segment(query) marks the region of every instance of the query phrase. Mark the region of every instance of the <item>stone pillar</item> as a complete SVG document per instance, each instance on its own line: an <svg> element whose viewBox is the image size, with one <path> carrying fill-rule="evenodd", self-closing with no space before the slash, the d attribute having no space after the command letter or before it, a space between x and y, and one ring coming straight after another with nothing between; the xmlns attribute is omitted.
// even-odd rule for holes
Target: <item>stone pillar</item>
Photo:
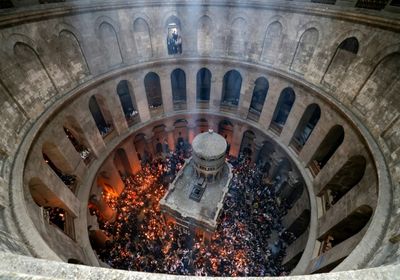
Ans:
<svg viewBox="0 0 400 280"><path fill-rule="evenodd" d="M242 85L241 94L240 92L239 109L239 116L243 118L246 118L248 113L251 101L254 85L254 80L251 76L250 78L251 73L245 72L246 74L243 78Z"/></svg>
<svg viewBox="0 0 400 280"><path fill-rule="evenodd" d="M288 85L279 80L271 78L270 81L268 93L260 116L259 122L263 127L268 129L270 125L279 98L282 90Z"/></svg>
<svg viewBox="0 0 400 280"><path fill-rule="evenodd" d="M116 91L117 87L117 83L106 83L103 87L101 93L99 93L105 101L105 105L109 112L114 128L118 135L126 131L128 127L121 103L119 99L118 95Z"/></svg>
<svg viewBox="0 0 400 280"><path fill-rule="evenodd" d="M167 136L168 146L170 151L175 151L175 141L174 134L175 128L174 126L170 126L165 129Z"/></svg>
<svg viewBox="0 0 400 280"><path fill-rule="evenodd" d="M187 102L187 110L192 111L196 109L196 96L197 84L196 78L197 72L196 72L194 67L189 67L185 69L186 77Z"/></svg>
<svg viewBox="0 0 400 280"><path fill-rule="evenodd" d="M173 101L171 83L171 79L170 77L171 73L170 69L165 70L169 73L160 73L160 80L162 96L164 114L172 113L173 109Z"/></svg>
<svg viewBox="0 0 400 280"><path fill-rule="evenodd" d="M211 111L219 111L221 99L222 99L222 77L217 77L219 78L215 77L220 75L216 75L217 71L217 69L212 69L216 71L209 70L215 75L212 75L211 85L210 100L210 107Z"/></svg>
<svg viewBox="0 0 400 280"><path fill-rule="evenodd" d="M240 147L245 129L246 128L241 125L237 124L233 126L233 134L232 141L230 149L230 155L237 158L239 156L240 148Z"/></svg>
<svg viewBox="0 0 400 280"><path fill-rule="evenodd" d="M151 119L151 116L148 103L145 89L144 84L144 75L141 80L137 80L134 84L135 84L135 94L137 106L137 109L139 113L140 118L142 122L145 122Z"/></svg>
<svg viewBox="0 0 400 280"><path fill-rule="evenodd" d="M190 144L191 144L195 136L195 132L196 126L194 122L191 121L193 120L189 120L189 122L187 126L188 132L188 140Z"/></svg>
<svg viewBox="0 0 400 280"><path fill-rule="evenodd" d="M285 146L289 146L289 145L297 127L298 126L307 106L308 105L303 105L307 102L304 99L303 95L298 94L296 97L296 100L291 110L285 125L280 135L281 141Z"/></svg>

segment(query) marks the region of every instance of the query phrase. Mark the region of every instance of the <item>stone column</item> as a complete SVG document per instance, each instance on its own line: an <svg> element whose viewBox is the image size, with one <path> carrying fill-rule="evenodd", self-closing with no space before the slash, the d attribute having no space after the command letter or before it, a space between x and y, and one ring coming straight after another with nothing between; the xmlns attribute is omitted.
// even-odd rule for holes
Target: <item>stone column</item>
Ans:
<svg viewBox="0 0 400 280"><path fill-rule="evenodd" d="M196 76L197 74L194 67L187 67L185 70L186 76L186 80L187 100L187 110L192 111L196 109L196 93L197 87L196 82Z"/></svg>
<svg viewBox="0 0 400 280"><path fill-rule="evenodd" d="M160 80L162 96L164 114L172 113L173 109L173 101L171 83L171 77L170 79L171 72L169 68L166 69L168 70L163 71L160 75Z"/></svg>
<svg viewBox="0 0 400 280"><path fill-rule="evenodd" d="M251 101L254 85L254 80L251 76L250 78L251 73L245 72L246 74L243 78L241 91L240 95L239 106L239 116L243 118L246 118L247 116Z"/></svg>
<svg viewBox="0 0 400 280"><path fill-rule="evenodd" d="M165 130L167 134L167 139L170 152L171 151L175 151L175 140L174 135L175 127L173 126L167 126Z"/></svg>
<svg viewBox="0 0 400 280"><path fill-rule="evenodd" d="M195 136L195 130L196 126L194 122L192 121L194 120L189 120L189 122L187 126L188 132L188 140L190 144L191 144Z"/></svg>
<svg viewBox="0 0 400 280"><path fill-rule="evenodd" d="M230 155L234 157L238 157L239 155L240 146L242 141L243 136L245 129L246 128L241 125L237 124L233 126L233 134L232 141L230 149Z"/></svg>

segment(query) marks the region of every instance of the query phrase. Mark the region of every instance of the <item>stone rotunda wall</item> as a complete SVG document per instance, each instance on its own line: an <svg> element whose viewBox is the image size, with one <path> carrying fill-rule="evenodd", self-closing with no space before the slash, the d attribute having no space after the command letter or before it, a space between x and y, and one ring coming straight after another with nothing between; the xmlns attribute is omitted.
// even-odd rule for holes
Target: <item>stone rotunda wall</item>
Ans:
<svg viewBox="0 0 400 280"><path fill-rule="evenodd" d="M281 146L299 168L307 184L311 207L311 225L306 248L294 274L310 273L323 261L334 262L334 256L325 256L322 261L314 250L326 232L349 213L366 205L373 210L368 226L351 240L352 246L342 245L354 250L335 270L349 270L398 262L399 226L400 137L399 102L400 27L398 14L386 10L378 12L342 7L291 1L231 3L190 1L136 3L128 1L103 2L77 1L71 3L27 7L22 10L5 10L0 12L0 132L0 247L2 251L48 259L65 261L76 259L88 264L99 264L90 247L87 231L88 220L86 209L91 187L100 168L117 170L106 158L123 143L141 142L140 138L156 152L158 139L165 139L172 148L176 143L175 134L181 131L190 142L196 134L211 127L216 131L224 119L234 121L228 141L231 145L230 155L239 155L243 138L250 145L254 155L258 155L267 136ZM355 165L354 156L365 159L365 174L334 208L325 211L319 201L346 163ZM47 225L37 204L40 196L53 205L62 206L68 213L73 230L66 233ZM313 161L330 130L339 126L343 129L343 141L323 168L316 174ZM320 108L320 119L300 151L293 138L308 107L315 104ZM167 23L172 20L180 24L183 50L181 55L168 55L166 45ZM43 152L65 173L74 174L77 182L73 191L65 186L43 159ZM91 160L84 162L65 134L64 128L69 129L90 150ZM110 130L104 136L99 132L89 107L95 101ZM119 99L126 88L138 114L128 120ZM283 125L277 118L283 93L292 96L291 109ZM268 85L265 101L259 106L252 102L256 85ZM172 87L171 76L175 69L183 70L185 87ZM124 149L131 154L133 173L138 171L137 152L131 144ZM199 91L210 89L209 101L199 100ZM115 177L114 187L123 188ZM234 86L229 82L233 76L236 82Z"/></svg>

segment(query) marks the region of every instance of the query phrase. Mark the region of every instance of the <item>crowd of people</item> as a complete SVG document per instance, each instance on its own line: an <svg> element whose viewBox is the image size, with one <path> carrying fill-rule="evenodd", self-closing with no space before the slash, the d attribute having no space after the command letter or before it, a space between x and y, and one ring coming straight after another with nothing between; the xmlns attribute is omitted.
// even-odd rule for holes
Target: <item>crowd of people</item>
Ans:
<svg viewBox="0 0 400 280"><path fill-rule="evenodd" d="M233 178L219 220L219 224L210 241L201 240L201 237L174 224L164 224L158 201L164 196L170 182L182 166L187 155L182 149L167 156L151 159L143 163L142 171L135 175L125 178L125 189L118 198L108 200L109 205L117 211L117 219L113 222L100 222L100 227L109 237L109 241L95 249L101 260L114 268L130 270L185 275L212 276L279 276L287 274L281 263L285 253L285 247L294 240L293 235L282 227L281 219L287 210L277 197L272 184L268 184L263 178L263 171L246 159L230 161L233 167Z"/></svg>

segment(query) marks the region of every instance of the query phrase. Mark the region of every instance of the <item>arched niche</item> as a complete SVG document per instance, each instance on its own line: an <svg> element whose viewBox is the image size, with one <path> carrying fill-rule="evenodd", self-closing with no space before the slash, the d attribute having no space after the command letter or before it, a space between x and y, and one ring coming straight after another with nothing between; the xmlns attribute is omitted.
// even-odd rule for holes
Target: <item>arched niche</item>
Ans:
<svg viewBox="0 0 400 280"><path fill-rule="evenodd" d="M171 84L173 101L174 109L177 110L181 110L186 108L186 100L187 96L186 87L186 75L184 71L179 68L174 70L171 74Z"/></svg>
<svg viewBox="0 0 400 280"><path fill-rule="evenodd" d="M268 27L266 31L263 47L261 58L261 60L266 62L269 63L273 63L278 55L281 51L280 48L282 40L282 24L278 21L273 21Z"/></svg>
<svg viewBox="0 0 400 280"><path fill-rule="evenodd" d="M130 163L126 152L123 148L120 148L115 151L113 162L122 180L131 175L132 175L132 168Z"/></svg>
<svg viewBox="0 0 400 280"><path fill-rule="evenodd" d="M290 145L298 154L306 143L318 122L320 118L321 114L321 110L318 104L313 103L308 106L303 114L291 140Z"/></svg>
<svg viewBox="0 0 400 280"><path fill-rule="evenodd" d="M399 84L400 62L400 52L395 52L385 57L378 62L357 95L353 103L355 104L360 111L366 114L374 110L377 105L384 100L389 104L397 104L396 99L396 87L397 89ZM392 96L388 95L392 92ZM377 116L382 118L382 115ZM388 107L388 111L391 111Z"/></svg>
<svg viewBox="0 0 400 280"><path fill-rule="evenodd" d="M26 44L18 41L14 46L14 55L21 70L21 76L25 77L29 76L29 79L24 79L19 86L19 87L23 88L26 96L17 98L23 104L24 108L37 107L36 103L41 103L43 104L57 94L57 90L42 60L37 52L33 48ZM35 73L35 75L30 75L27 73ZM27 95L31 98L26 98Z"/></svg>
<svg viewBox="0 0 400 280"><path fill-rule="evenodd" d="M255 82L251 101L249 109L249 113L248 117L253 120L258 121L262 111L266 97L268 93L269 85L269 83L267 79L263 77L259 77Z"/></svg>
<svg viewBox="0 0 400 280"><path fill-rule="evenodd" d="M262 171L262 172L268 176L270 175L272 156L275 152L275 148L274 144L268 141L264 141L263 145L260 150L258 156L257 161L258 167L259 165Z"/></svg>
<svg viewBox="0 0 400 280"><path fill-rule="evenodd" d="M61 57L64 67L70 75L75 84L79 84L80 80L89 74L89 71L87 63L80 44L78 40L74 34L71 31L63 29L59 34L59 43L63 50L63 54Z"/></svg>
<svg viewBox="0 0 400 280"><path fill-rule="evenodd" d="M236 70L229 70L224 76L223 80L222 91L221 106L236 107L238 106L240 97L240 92L242 84L242 77L240 73Z"/></svg>
<svg viewBox="0 0 400 280"><path fill-rule="evenodd" d="M196 129L195 127L196 135L202 133L208 131L209 127L209 123L207 119L205 118L200 118L195 121Z"/></svg>
<svg viewBox="0 0 400 280"><path fill-rule="evenodd" d="M149 26L146 20L140 17L136 19L135 20L133 24L133 30L136 46L137 52L140 57L144 57L147 58L152 56L152 45Z"/></svg>
<svg viewBox="0 0 400 280"><path fill-rule="evenodd" d="M213 24L211 18L205 15L199 19L197 27L197 49L200 54L207 54L211 52L213 48L213 30L214 32Z"/></svg>
<svg viewBox="0 0 400 280"><path fill-rule="evenodd" d="M307 70L309 64L312 58L317 45L318 44L319 34L318 30L315 28L309 28L302 34L297 45L295 53L292 62L290 69L300 74L304 74Z"/></svg>
<svg viewBox="0 0 400 280"><path fill-rule="evenodd" d="M218 125L218 133L224 137L227 142L227 153L229 154L230 149L232 141L233 133L233 129L234 127L230 120L223 119L225 120L221 120Z"/></svg>
<svg viewBox="0 0 400 280"><path fill-rule="evenodd" d="M235 56L244 56L245 54L245 43L247 39L247 23L244 19L239 17L240 18L237 18L232 22L230 31L229 36L227 41L228 45L229 54Z"/></svg>
<svg viewBox="0 0 400 280"><path fill-rule="evenodd" d="M123 62L122 57L120 45L117 33L114 28L110 23L104 21L99 25L100 46L102 54L102 58L106 69L115 67L115 66L119 65Z"/></svg>
<svg viewBox="0 0 400 280"><path fill-rule="evenodd" d="M116 89L123 111L126 120L129 126L136 124L136 123L140 122L140 119L134 96L132 87L128 81L126 80L121 80L118 84Z"/></svg>
<svg viewBox="0 0 400 280"><path fill-rule="evenodd" d="M157 154L167 153L169 150L169 148L166 136L166 126L163 124L162 124L155 126L152 130L153 136L154 142L153 140L155 152Z"/></svg>
<svg viewBox="0 0 400 280"><path fill-rule="evenodd" d="M336 125L332 127L319 146L310 162L308 166L313 176L316 176L329 160L342 143L345 135L343 127L340 125Z"/></svg>
<svg viewBox="0 0 400 280"><path fill-rule="evenodd" d="M349 37L344 40L339 44L334 53L323 76L322 81L323 84L334 89L340 84L343 79L346 72L357 56L359 48L359 43L356 37Z"/></svg>
<svg viewBox="0 0 400 280"><path fill-rule="evenodd" d="M290 87L286 87L288 88L283 89L281 93L276 106L274 112L269 128L274 132L280 135L286 122L293 105L295 101L295 94L294 90Z"/></svg>
<svg viewBox="0 0 400 280"><path fill-rule="evenodd" d="M153 116L155 116L163 113L163 104L161 87L159 75L153 72L150 72L145 76L144 81L145 89L148 103L150 112Z"/></svg>
<svg viewBox="0 0 400 280"><path fill-rule="evenodd" d="M143 133L140 133L136 135L135 134L133 142L135 149L137 153L138 159L143 163L147 162L151 157L151 153L152 151L148 149L145 136Z"/></svg>
<svg viewBox="0 0 400 280"><path fill-rule="evenodd" d="M188 133L188 122L184 119L179 119L174 122L174 131L176 148L179 150L183 150L187 147L188 143L189 136Z"/></svg>
<svg viewBox="0 0 400 280"><path fill-rule="evenodd" d="M253 150L253 145L255 138L256 137L254 132L250 130L248 130L244 132L241 143L239 153L239 157L247 158L252 156Z"/></svg>

